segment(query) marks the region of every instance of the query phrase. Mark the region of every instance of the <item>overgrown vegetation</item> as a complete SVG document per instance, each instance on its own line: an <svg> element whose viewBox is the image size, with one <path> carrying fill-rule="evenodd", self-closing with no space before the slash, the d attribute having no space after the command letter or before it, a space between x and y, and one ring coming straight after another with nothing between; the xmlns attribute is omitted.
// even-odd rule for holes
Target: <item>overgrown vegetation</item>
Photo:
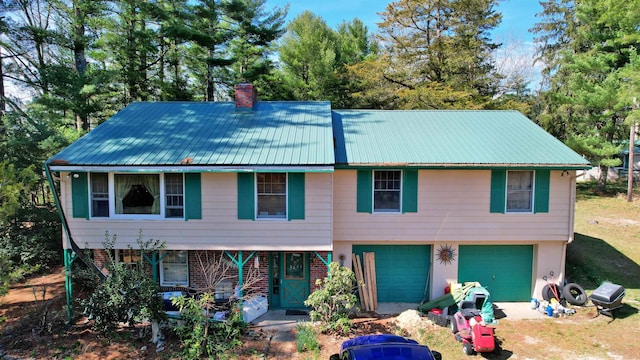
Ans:
<svg viewBox="0 0 640 360"><path fill-rule="evenodd" d="M296 325L296 348L298 352L313 352L318 351L320 347L315 330L312 324L304 322Z"/></svg>
<svg viewBox="0 0 640 360"><path fill-rule="evenodd" d="M313 321L320 321L321 332L331 332L339 334L347 334L352 326L348 316L350 311L357 305L357 298L353 291L356 281L354 273L351 269L341 266L338 263L332 262L329 267L328 277L322 280L318 279L316 285L320 286L305 300L304 304L312 309L310 312L310 316Z"/></svg>
<svg viewBox="0 0 640 360"><path fill-rule="evenodd" d="M111 338L116 335L120 323L124 323L130 326L134 326L144 320L159 321L167 319L163 309L163 301L158 295L160 290L159 285L150 275L147 271L148 267L144 258L146 254L159 251L165 246L159 240L151 240L143 241L141 233L137 241L140 257L135 266L116 261L113 255L114 247L117 239L116 235L111 236L107 233L103 245L107 256L106 269L109 274L106 279L97 285L88 299L82 301L84 312L93 322L92 328L105 337Z"/></svg>
<svg viewBox="0 0 640 360"><path fill-rule="evenodd" d="M223 252L213 253L206 251L200 251L195 254L197 261L194 265L199 275L204 281L199 287L192 289L193 293L187 296L180 296L172 299L172 303L180 309L181 323L175 330L182 342L183 346L182 356L187 359L198 359L204 356L209 357L217 357L242 344L240 338L247 328L239 301L259 294L256 285L263 277L256 268L250 266L241 286L229 291L230 286L238 282L237 274L238 268ZM224 321L218 321L214 315L224 313Z"/></svg>
<svg viewBox="0 0 640 360"><path fill-rule="evenodd" d="M211 310L215 301L214 294L209 292L193 297L182 296L175 299L173 303L180 307L181 324L174 329L179 336L183 344L182 359L199 359L204 356L216 358L230 350L241 345L240 337L246 331L247 326L243 319L241 310L238 305L234 304L228 318L223 321L217 321L212 318L214 314Z"/></svg>

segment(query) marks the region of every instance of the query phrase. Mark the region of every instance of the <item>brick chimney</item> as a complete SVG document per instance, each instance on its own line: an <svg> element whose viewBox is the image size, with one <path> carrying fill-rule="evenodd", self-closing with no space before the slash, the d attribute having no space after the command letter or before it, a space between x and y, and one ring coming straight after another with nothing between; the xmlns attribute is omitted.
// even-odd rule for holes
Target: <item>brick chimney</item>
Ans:
<svg viewBox="0 0 640 360"><path fill-rule="evenodd" d="M257 90L252 84L248 83L242 83L234 86L235 94L235 108L238 110L251 110L257 101Z"/></svg>

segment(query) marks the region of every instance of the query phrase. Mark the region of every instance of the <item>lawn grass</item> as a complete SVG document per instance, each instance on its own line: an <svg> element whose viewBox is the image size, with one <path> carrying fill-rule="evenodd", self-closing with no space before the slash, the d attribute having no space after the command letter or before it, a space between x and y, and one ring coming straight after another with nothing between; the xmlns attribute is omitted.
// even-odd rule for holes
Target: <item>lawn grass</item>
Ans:
<svg viewBox="0 0 640 360"><path fill-rule="evenodd" d="M575 240L567 247L567 276L569 280L579 283L587 290L592 290L598 287L603 281L609 281L623 286L627 292L626 299L640 301L640 189L635 187L634 202L627 202L626 193L626 184L610 184L606 193L597 193L595 183L579 183L578 188L578 199L576 203L575 226Z"/></svg>

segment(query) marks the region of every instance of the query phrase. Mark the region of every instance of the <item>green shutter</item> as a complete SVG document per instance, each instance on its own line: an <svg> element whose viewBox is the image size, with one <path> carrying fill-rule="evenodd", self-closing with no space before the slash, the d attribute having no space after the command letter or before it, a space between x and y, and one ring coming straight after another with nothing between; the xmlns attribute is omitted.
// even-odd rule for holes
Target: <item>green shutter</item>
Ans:
<svg viewBox="0 0 640 360"><path fill-rule="evenodd" d="M506 170L492 170L491 177L491 186L490 209L490 213L505 213L506 180Z"/></svg>
<svg viewBox="0 0 640 360"><path fill-rule="evenodd" d="M410 212L417 212L418 208L418 170L403 170L403 188L402 209L403 213Z"/></svg>
<svg viewBox="0 0 640 360"><path fill-rule="evenodd" d="M238 173L237 177L238 187L237 185L238 195L238 219L248 219L255 220L255 207L254 203L255 199L255 184L254 186L255 177L253 173Z"/></svg>
<svg viewBox="0 0 640 360"><path fill-rule="evenodd" d="M372 213L372 171L368 170L357 170L357 212L365 212Z"/></svg>
<svg viewBox="0 0 640 360"><path fill-rule="evenodd" d="M289 220L300 219L305 219L305 173L288 173L288 218Z"/></svg>
<svg viewBox="0 0 640 360"><path fill-rule="evenodd" d="M88 180L87 173L79 173L75 172L70 174L71 176L72 198L72 216L75 218L84 218L89 219L89 195Z"/></svg>
<svg viewBox="0 0 640 360"><path fill-rule="evenodd" d="M547 213L549 210L550 174L550 170L539 170L535 172L534 204L534 213Z"/></svg>
<svg viewBox="0 0 640 360"><path fill-rule="evenodd" d="M201 173L185 173L185 199L184 203L185 209L185 220L194 219L202 219L202 207L201 184Z"/></svg>

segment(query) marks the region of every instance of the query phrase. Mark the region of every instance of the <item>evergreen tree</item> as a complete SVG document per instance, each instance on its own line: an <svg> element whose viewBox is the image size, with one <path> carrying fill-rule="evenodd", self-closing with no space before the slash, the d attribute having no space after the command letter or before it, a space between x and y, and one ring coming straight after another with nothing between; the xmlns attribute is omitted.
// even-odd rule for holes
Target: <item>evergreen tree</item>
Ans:
<svg viewBox="0 0 640 360"><path fill-rule="evenodd" d="M240 82L263 83L264 77L272 71L274 66L269 57L273 49L272 43L279 38L284 31L283 26L285 17L287 13L287 8L274 10L270 12L265 11L266 0L236 0L231 2L227 8L227 14L234 23L234 38L230 41L229 50L233 62L229 68L228 84L232 85Z"/></svg>
<svg viewBox="0 0 640 360"><path fill-rule="evenodd" d="M335 33L331 30L323 19L309 11L305 11L292 20L287 27L287 31L282 40L279 48L280 60L283 65L283 70L289 86L293 91L296 100L330 100L327 96L336 64L336 56L337 42Z"/></svg>
<svg viewBox="0 0 640 360"><path fill-rule="evenodd" d="M351 67L352 73L364 83L367 89L362 95L377 102L377 106L391 108L480 108L490 106L490 101L496 90L497 78L490 54L499 46L490 41L489 32L498 26L502 16L494 11L498 1L492 0L401 0L388 5L379 24L380 31L381 55Z"/></svg>
<svg viewBox="0 0 640 360"><path fill-rule="evenodd" d="M553 120L546 122L561 128L567 144L588 158L592 163L600 168L599 187L604 190L607 179L608 168L620 164L619 153L621 149L621 142L627 138L629 132L623 122L628 116L632 100L627 93L620 91L629 81L623 75L633 61L636 49L640 46L640 16L636 13L640 2L636 0L622 2L611 0L579 0L572 3L567 1L556 2L547 16L552 18L536 28L543 29L543 39L556 39L557 43L545 42L540 54L548 60L549 76L551 87L545 95L546 107L543 116ZM558 18L558 13L562 19L573 16L569 25L553 20ZM558 22L558 28L549 25Z"/></svg>
<svg viewBox="0 0 640 360"><path fill-rule="evenodd" d="M159 57L155 72L159 75L155 77L154 86L158 88L158 95L160 100L173 101L188 101L193 99L194 95L189 83L189 76L185 64L187 57L187 52L192 33L191 24L193 17L190 6L186 0L162 0L157 2L157 6L150 9L157 24L159 31L158 37Z"/></svg>

